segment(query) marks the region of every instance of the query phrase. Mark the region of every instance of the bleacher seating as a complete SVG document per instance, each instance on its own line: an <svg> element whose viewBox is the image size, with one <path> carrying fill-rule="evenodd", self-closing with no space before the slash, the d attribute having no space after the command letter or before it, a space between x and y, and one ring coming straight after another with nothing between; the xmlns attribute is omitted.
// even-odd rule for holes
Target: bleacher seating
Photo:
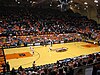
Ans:
<svg viewBox="0 0 100 75"><path fill-rule="evenodd" d="M3 68L5 68L5 65L6 61L4 52L2 46L0 49L0 72L4 72L4 70L5 70L6 73L6 69Z"/></svg>
<svg viewBox="0 0 100 75"><path fill-rule="evenodd" d="M65 14L68 12L61 12L57 10L51 9L38 9L18 7L0 7L1 8L2 8L0 12L0 46L4 47L5 48L15 47L26 46L30 44L36 45L38 44L42 45L42 44L44 40L49 41L49 39L53 40L53 43L59 43L62 41L66 42L77 41L82 41L84 38L85 42L87 40L92 40L98 42L100 38L100 32L98 24L93 20L87 18L87 17L76 14L72 12L68 14ZM7 71L7 75L33 75L66 75L64 74L70 75L77 74L75 70L78 68L77 71L81 73L84 70L78 69L85 66L86 67L89 65L91 65L98 70L100 68L98 67L94 67L99 65L95 64L97 65L92 65L94 64L99 61L100 61L100 53L95 53L97 54L90 54L85 56L81 56L73 58L65 58L67 59L57 61L57 63L48 64L39 66L35 66L27 68L22 68L22 66L20 66L16 71L13 67L12 71L8 72ZM2 67L2 63L4 63L3 53L1 49L0 52L0 65L1 63L0 67ZM98 73L100 72L98 71L97 71ZM1 74L3 74L2 72Z"/></svg>

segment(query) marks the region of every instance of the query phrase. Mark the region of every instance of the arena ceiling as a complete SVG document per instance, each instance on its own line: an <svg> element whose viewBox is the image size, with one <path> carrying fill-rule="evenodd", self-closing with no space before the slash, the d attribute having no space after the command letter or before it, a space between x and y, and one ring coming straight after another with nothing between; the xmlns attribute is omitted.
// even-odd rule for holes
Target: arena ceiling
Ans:
<svg viewBox="0 0 100 75"><path fill-rule="evenodd" d="M84 8L85 9L90 7L91 8L100 8L100 0L0 0L0 6L3 6L1 5L6 6L17 6L15 5L20 6L20 5L23 6L27 6L40 7L49 7L60 8L62 4L67 5L65 6L73 7L79 9L83 9Z"/></svg>
<svg viewBox="0 0 100 75"><path fill-rule="evenodd" d="M95 7L100 7L99 4L100 6L100 0L26 0L28 1L34 5L35 4L40 4L44 5L47 4L58 5L63 3L71 5L75 5L74 4L78 6L84 6L82 7L86 6ZM24 1L25 0L23 0L23 1ZM88 4L85 4L86 3Z"/></svg>
<svg viewBox="0 0 100 75"><path fill-rule="evenodd" d="M92 7L97 7L95 8L100 7L100 0L26 0L29 1L33 6L38 5L39 5L39 4L43 6L50 5L50 6L59 7L59 5L64 3L68 5L71 5L77 7L85 7L83 8L87 7L85 8ZM24 1L25 0L23 0L23 1Z"/></svg>

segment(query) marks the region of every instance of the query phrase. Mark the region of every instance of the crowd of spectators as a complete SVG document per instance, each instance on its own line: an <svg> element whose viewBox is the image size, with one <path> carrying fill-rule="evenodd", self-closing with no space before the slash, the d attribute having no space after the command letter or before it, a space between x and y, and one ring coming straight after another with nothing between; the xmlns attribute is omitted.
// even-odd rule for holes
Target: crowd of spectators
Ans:
<svg viewBox="0 0 100 75"><path fill-rule="evenodd" d="M17 47L23 44L33 44L36 42L41 42L41 44L44 40L48 41L53 40L53 42L58 41L80 41L84 38L87 39L91 39L99 41L100 37L100 31L99 26L96 22L96 21L89 19L86 17L79 14L76 14L70 11L71 14L70 14L66 12L61 12L57 10L49 9L35 9L15 8L17 9L11 8L13 9L2 9L6 11L0 11L0 45L9 48L10 46L14 46ZM65 59L61 61L57 61L57 63L50 64L39 66L35 66L27 68L22 68L22 66L19 67L17 71L13 68L11 72L12 75L73 75L74 71L75 68L83 66L86 66L100 61L100 53L95 53L97 54L90 54L85 56L81 56L73 58ZM98 70L100 65L94 65L94 68ZM94 75L96 75L94 71L93 69L93 71Z"/></svg>
<svg viewBox="0 0 100 75"><path fill-rule="evenodd" d="M93 20L91 20L86 17L78 16L79 17L75 16L74 17L67 15L64 13L58 11L50 10L53 12L51 12L48 10L39 10L36 12L32 12L31 14L27 13L22 13L24 14L19 13L18 15L13 14L4 16L5 15L1 16L0 17L0 31L2 35L30 35L35 33L39 33L42 34L46 32L64 33L71 32L79 32L87 34L90 33L94 32L98 27L97 23ZM75 15L74 12L73 15Z"/></svg>
<svg viewBox="0 0 100 75"><path fill-rule="evenodd" d="M30 9L20 8L11 8L10 10L6 8L5 10L0 12L0 36L4 36L2 37L0 37L0 41L1 45L3 43L10 43L10 45L14 45L16 46L23 43L25 44L27 42L29 43L35 41L33 40L39 41L39 38L41 41L41 39L36 36L48 34L56 34L54 35L63 34L74 33L79 34L83 34L81 35L85 36L85 39L93 39L99 41L100 37L100 33L99 26L96 22L96 21L86 18L88 17L82 16L80 14L76 14L70 11L71 14L66 14L69 12L60 12L59 10L47 9L33 9L33 10L29 8ZM36 39L30 39L30 34L33 37L37 37ZM74 40L74 35L72 35L73 37ZM24 35L24 39L23 37ZM7 44L3 44L5 45ZM70 36L69 37L70 39Z"/></svg>
<svg viewBox="0 0 100 75"><path fill-rule="evenodd" d="M21 66L16 70L17 69L11 68L13 69L6 74L11 75L85 75L83 74L87 71L86 70L87 67L85 66L91 66L92 69L93 67L92 74L93 75L97 75L97 71L100 70L100 53L98 52L99 53L95 53L87 55L83 55L76 57L72 58L68 58L61 60L59 60L55 63L47 64L38 66L34 66L36 65L35 61L33 62L32 67L24 68ZM77 69L79 70L75 73L75 69ZM81 70L84 70L85 68L85 71L83 71ZM79 69L77 68L81 68Z"/></svg>
<svg viewBox="0 0 100 75"><path fill-rule="evenodd" d="M35 36L31 35L27 36L13 36L5 37L4 39L4 37L0 40L3 42L5 42L3 46L5 48L10 48L11 46L15 47L19 47L23 45L24 46L28 46L26 45L30 44L34 45L36 43L40 43L40 45L43 45L44 41L45 41L48 45L51 39L54 44L57 43L55 44L60 43L61 43L61 40L64 44L64 42L67 43L65 42L77 41L81 41L82 39L81 35L76 33L68 33L66 34L56 34L42 35Z"/></svg>

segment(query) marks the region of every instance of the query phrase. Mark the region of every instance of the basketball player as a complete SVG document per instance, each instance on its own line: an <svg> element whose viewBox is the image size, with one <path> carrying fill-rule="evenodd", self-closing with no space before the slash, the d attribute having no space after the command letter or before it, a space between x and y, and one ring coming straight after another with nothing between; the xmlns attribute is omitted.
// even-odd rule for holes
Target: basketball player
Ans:
<svg viewBox="0 0 100 75"><path fill-rule="evenodd" d="M50 45L48 51L49 53L52 49L52 47Z"/></svg>
<svg viewBox="0 0 100 75"><path fill-rule="evenodd" d="M33 49L31 45L30 48L30 49L34 55L34 47Z"/></svg>
<svg viewBox="0 0 100 75"><path fill-rule="evenodd" d="M50 46L52 47L53 42L50 38Z"/></svg>
<svg viewBox="0 0 100 75"><path fill-rule="evenodd" d="M49 50L52 50L52 47L50 45Z"/></svg>
<svg viewBox="0 0 100 75"><path fill-rule="evenodd" d="M35 60L32 65L35 70L36 63L35 65Z"/></svg>

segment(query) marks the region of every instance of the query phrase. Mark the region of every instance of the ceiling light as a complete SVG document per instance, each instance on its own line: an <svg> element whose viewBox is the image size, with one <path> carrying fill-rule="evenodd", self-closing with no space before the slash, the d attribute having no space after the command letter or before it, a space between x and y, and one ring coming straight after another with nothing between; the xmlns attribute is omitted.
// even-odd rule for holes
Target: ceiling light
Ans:
<svg viewBox="0 0 100 75"><path fill-rule="evenodd" d="M83 9L86 10L86 8Z"/></svg>
<svg viewBox="0 0 100 75"><path fill-rule="evenodd" d="M17 3L20 4L20 2Z"/></svg>
<svg viewBox="0 0 100 75"><path fill-rule="evenodd" d="M32 3L32 1L29 2Z"/></svg>
<svg viewBox="0 0 100 75"><path fill-rule="evenodd" d="M77 6L75 3L75 8Z"/></svg>
<svg viewBox="0 0 100 75"><path fill-rule="evenodd" d="M85 7L88 8L88 6Z"/></svg>
<svg viewBox="0 0 100 75"><path fill-rule="evenodd" d="M72 6L71 4L70 7Z"/></svg>
<svg viewBox="0 0 100 75"><path fill-rule="evenodd" d="M98 3L98 0L94 0L95 3Z"/></svg>
<svg viewBox="0 0 100 75"><path fill-rule="evenodd" d="M86 5L89 3L85 2L83 3Z"/></svg>
<svg viewBox="0 0 100 75"><path fill-rule="evenodd" d="M52 6L52 4L49 5Z"/></svg>
<svg viewBox="0 0 100 75"><path fill-rule="evenodd" d="M33 1L33 4L37 3Z"/></svg>
<svg viewBox="0 0 100 75"><path fill-rule="evenodd" d="M57 5L57 7L60 7L62 5Z"/></svg>
<svg viewBox="0 0 100 75"><path fill-rule="evenodd" d="M97 3L96 6L99 6Z"/></svg>
<svg viewBox="0 0 100 75"><path fill-rule="evenodd" d="M79 6L78 9L80 9Z"/></svg>
<svg viewBox="0 0 100 75"><path fill-rule="evenodd" d="M73 9L71 6L70 9Z"/></svg>
<svg viewBox="0 0 100 75"><path fill-rule="evenodd" d="M74 0L69 1L72 3L73 1Z"/></svg>

